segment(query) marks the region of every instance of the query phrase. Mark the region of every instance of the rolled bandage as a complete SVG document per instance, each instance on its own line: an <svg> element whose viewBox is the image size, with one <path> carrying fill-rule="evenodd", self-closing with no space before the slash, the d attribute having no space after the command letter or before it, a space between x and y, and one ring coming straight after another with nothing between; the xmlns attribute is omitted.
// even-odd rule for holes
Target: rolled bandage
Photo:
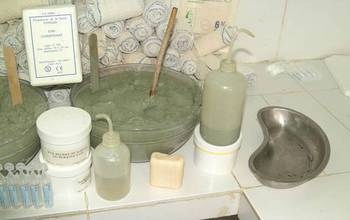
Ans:
<svg viewBox="0 0 350 220"><path fill-rule="evenodd" d="M199 61L197 64L197 71L194 75L197 79L203 82L206 78L207 76L211 71L209 67L204 63Z"/></svg>
<svg viewBox="0 0 350 220"><path fill-rule="evenodd" d="M93 33L97 35L98 51L99 59L101 59L104 55L106 51L106 37L101 29L102 28L100 28L93 32ZM81 45L82 46L81 49L83 55L87 58L89 58L89 35L79 35L83 37L79 38L82 40Z"/></svg>
<svg viewBox="0 0 350 220"><path fill-rule="evenodd" d="M18 54L16 56L16 60L19 67L20 68L24 71L28 71L28 68L27 55L25 50L22 51Z"/></svg>
<svg viewBox="0 0 350 220"><path fill-rule="evenodd" d="M83 0L81 0L76 2L77 14L78 31L85 34L94 32L97 28L92 25L92 24L87 17L87 7Z"/></svg>
<svg viewBox="0 0 350 220"><path fill-rule="evenodd" d="M46 92L48 99L49 108L52 108L64 106L71 106L70 95L70 90L68 89L56 89L58 90L53 90Z"/></svg>
<svg viewBox="0 0 350 220"><path fill-rule="evenodd" d="M223 27L218 29L213 32L207 34L200 37L195 40L195 46L197 50L199 56L203 56L218 50L227 46L228 46L237 35L238 28L231 26L225 26Z"/></svg>
<svg viewBox="0 0 350 220"><path fill-rule="evenodd" d="M177 50L181 53L183 53L192 49L194 44L194 35L191 29L191 26L187 23L181 22L183 23L178 22L175 27L174 33L173 33L170 45L172 48Z"/></svg>
<svg viewBox="0 0 350 220"><path fill-rule="evenodd" d="M143 16L146 22L153 27L157 27L160 24L166 22L167 19L170 11L170 7L165 1L161 0L145 0L145 8L143 14Z"/></svg>
<svg viewBox="0 0 350 220"><path fill-rule="evenodd" d="M192 51L189 51L182 55L181 54L180 62L182 62L181 72L182 72L188 75L193 75L197 73L198 69L197 65L198 61L198 60L196 56Z"/></svg>
<svg viewBox="0 0 350 220"><path fill-rule="evenodd" d="M149 64L155 64L156 60L155 58L150 58L148 57L143 53L139 51L136 51L136 52L129 54L123 54L123 63L127 64L132 63Z"/></svg>
<svg viewBox="0 0 350 220"><path fill-rule="evenodd" d="M116 41L108 40L107 41L107 47L104 55L100 60L101 63L106 66L110 66L118 64L121 64L122 60L122 55L118 48L118 45L114 42Z"/></svg>
<svg viewBox="0 0 350 220"><path fill-rule="evenodd" d="M164 64L164 66L175 70L180 71L182 67L181 65L182 65L180 58L180 56L179 52L171 48L168 48L165 55L164 60L163 66Z"/></svg>
<svg viewBox="0 0 350 220"><path fill-rule="evenodd" d="M23 23L20 21L16 21L12 23L11 22L6 32L3 36L3 46L8 46L14 49L15 53L18 54L22 51L24 50L24 36Z"/></svg>
<svg viewBox="0 0 350 220"><path fill-rule="evenodd" d="M146 22L142 16L140 16L138 17L132 18L126 21L126 29L139 41L143 41L149 37L154 33L154 28L152 27L147 23Z"/></svg>
<svg viewBox="0 0 350 220"><path fill-rule="evenodd" d="M156 35L157 35L159 39L163 40L164 36L167 26L167 22L166 22L159 24L156 28Z"/></svg>
<svg viewBox="0 0 350 220"><path fill-rule="evenodd" d="M162 41L161 43L161 41L156 35L152 35L144 41L142 43L142 50L145 55L149 57L157 57L159 53Z"/></svg>
<svg viewBox="0 0 350 220"><path fill-rule="evenodd" d="M136 51L139 47L139 43L136 39L130 32L126 31L125 31L116 39L115 40L118 46L118 48L121 52L126 53L132 53Z"/></svg>
<svg viewBox="0 0 350 220"><path fill-rule="evenodd" d="M129 18L134 17L141 15L144 9L144 0L127 0L129 1L123 0L86 0L87 6L87 12L88 18L94 26L102 26L102 25L119 21L125 20Z"/></svg>
<svg viewBox="0 0 350 220"><path fill-rule="evenodd" d="M103 25L102 28L102 29L106 36L112 39L115 39L119 37L124 30L125 24L125 22L123 21L119 21L117 22L111 23Z"/></svg>

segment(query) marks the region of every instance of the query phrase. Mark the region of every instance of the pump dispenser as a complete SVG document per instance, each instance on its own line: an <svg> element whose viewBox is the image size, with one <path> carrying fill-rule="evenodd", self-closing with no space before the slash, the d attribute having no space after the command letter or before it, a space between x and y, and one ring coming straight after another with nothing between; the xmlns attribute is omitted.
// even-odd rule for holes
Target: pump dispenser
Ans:
<svg viewBox="0 0 350 220"><path fill-rule="evenodd" d="M202 106L200 124L200 133L204 140L210 144L217 146L225 146L230 145L236 142L240 135L241 125L245 101L247 84L245 77L236 70L236 64L231 57L233 52L233 46L235 41L240 33L245 33L252 37L255 37L251 32L245 29L237 29L236 33L232 40L230 48L226 59L222 60L220 66L219 70L214 71L209 74L204 83L204 89L202 99Z"/></svg>
<svg viewBox="0 0 350 220"><path fill-rule="evenodd" d="M96 188L98 195L107 200L118 200L127 195L130 189L130 152L128 148L125 144L121 142L119 133L113 130L112 122L108 115L103 114L99 114L95 116L97 120L102 119L106 120L108 124L108 131L103 135L103 139L101 144L97 146L93 153L93 163L95 176Z"/></svg>

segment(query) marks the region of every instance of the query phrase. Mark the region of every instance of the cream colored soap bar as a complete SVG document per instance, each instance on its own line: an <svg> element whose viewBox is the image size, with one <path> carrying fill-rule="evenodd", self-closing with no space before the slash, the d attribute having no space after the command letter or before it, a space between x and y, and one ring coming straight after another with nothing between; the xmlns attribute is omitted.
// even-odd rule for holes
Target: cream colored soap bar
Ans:
<svg viewBox="0 0 350 220"><path fill-rule="evenodd" d="M179 155L169 155L156 152L152 154L150 164L150 184L157 187L162 187L166 188L177 189L181 187L183 179L184 171L184 158Z"/></svg>

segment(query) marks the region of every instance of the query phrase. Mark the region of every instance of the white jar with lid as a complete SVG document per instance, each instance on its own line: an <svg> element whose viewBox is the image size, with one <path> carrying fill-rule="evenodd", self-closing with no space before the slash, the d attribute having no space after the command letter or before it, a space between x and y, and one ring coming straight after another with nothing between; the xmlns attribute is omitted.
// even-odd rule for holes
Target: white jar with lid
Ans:
<svg viewBox="0 0 350 220"><path fill-rule="evenodd" d="M70 196L66 194L66 193L70 193L81 192L89 186L91 182L91 166L92 160L90 152L88 157L79 163L69 166L61 166L53 165L47 162L43 157L42 151L39 154L39 161L47 165L48 166L47 175L51 177L52 183L54 184L53 188L57 194L59 190L60 191L64 191L66 196Z"/></svg>
<svg viewBox="0 0 350 220"><path fill-rule="evenodd" d="M38 118L36 123L37 129L41 142L41 149L44 160L53 165L67 166L76 164L81 162L88 158L90 151L90 144L91 118L89 113L79 108L73 107L58 107L49 110L41 114Z"/></svg>

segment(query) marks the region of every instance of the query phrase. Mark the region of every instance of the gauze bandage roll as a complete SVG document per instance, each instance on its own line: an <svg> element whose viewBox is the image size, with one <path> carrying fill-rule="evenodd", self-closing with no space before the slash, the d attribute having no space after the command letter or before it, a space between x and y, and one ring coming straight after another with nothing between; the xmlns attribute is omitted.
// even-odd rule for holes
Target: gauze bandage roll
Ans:
<svg viewBox="0 0 350 220"><path fill-rule="evenodd" d="M109 39L108 41L107 39L107 47L104 55L100 60L101 63L106 66L110 66L118 64L121 64L122 60L122 55L118 48L118 46L115 42L115 41Z"/></svg>
<svg viewBox="0 0 350 220"><path fill-rule="evenodd" d="M129 18L134 17L141 15L144 9L144 1L142 0L86 0L87 6L87 13L89 21L95 26L102 26L102 25L119 21L125 20Z"/></svg>
<svg viewBox="0 0 350 220"><path fill-rule="evenodd" d="M149 37L154 33L154 28L152 27L147 23L146 22L142 16L137 17L126 20L126 29L139 41L143 41Z"/></svg>
<svg viewBox="0 0 350 220"><path fill-rule="evenodd" d="M15 53L18 54L22 51L24 50L24 38L23 23L20 21L14 21L12 24L11 22L6 32L3 36L3 46L8 46L14 49Z"/></svg>
<svg viewBox="0 0 350 220"><path fill-rule="evenodd" d="M150 58L145 55L145 54L140 51L136 51L136 52L129 54L123 54L123 63L127 64L132 63L149 64L155 64L156 60L155 58Z"/></svg>
<svg viewBox="0 0 350 220"><path fill-rule="evenodd" d="M71 0L1 0L0 3L0 23L3 23L9 20L20 18L22 17L22 10L25 8L32 8L32 7L48 5L71 3Z"/></svg>
<svg viewBox="0 0 350 220"><path fill-rule="evenodd" d="M159 53L162 41L155 35L153 35L151 36L142 42L142 50L145 55L149 57L157 57Z"/></svg>
<svg viewBox="0 0 350 220"><path fill-rule="evenodd" d="M125 22L123 21L117 21L119 22L115 22L103 25L102 28L103 31L108 38L115 39L119 37L124 31L125 26Z"/></svg>
<svg viewBox="0 0 350 220"><path fill-rule="evenodd" d="M190 24L183 22L178 21L175 27L174 32L171 39L170 47L171 47L177 50L181 53L183 53L192 49L194 44L194 35L192 32Z"/></svg>
<svg viewBox="0 0 350 220"><path fill-rule="evenodd" d="M182 72L188 75L192 75L197 73L198 68L197 66L198 60L196 56L192 51L189 51L184 54L182 54L180 58L180 62L182 63L181 72Z"/></svg>
<svg viewBox="0 0 350 220"><path fill-rule="evenodd" d="M213 32L207 34L200 37L195 40L195 46L197 50L197 52L199 56L203 56L218 50L225 47L226 46L230 45L230 44L236 35L237 33L237 28L232 26L226 26L218 29Z"/></svg>
<svg viewBox="0 0 350 220"><path fill-rule="evenodd" d="M182 66L181 65L180 56L179 52L171 48L168 48L165 55L164 60L163 66L164 64L164 66L175 70L180 71Z"/></svg>
<svg viewBox="0 0 350 220"><path fill-rule="evenodd" d="M18 54L16 56L16 60L19 67L24 71L28 71L28 68L27 55L25 50L22 51Z"/></svg>
<svg viewBox="0 0 350 220"><path fill-rule="evenodd" d="M55 89L57 90L53 90L45 92L48 99L49 108L51 109L52 108L64 106L71 106L70 95L70 90L68 89Z"/></svg>
<svg viewBox="0 0 350 220"><path fill-rule="evenodd" d="M156 27L160 24L166 22L170 11L170 6L163 0L145 0L145 8L143 14L143 16L146 22L153 27Z"/></svg>
<svg viewBox="0 0 350 220"><path fill-rule="evenodd" d="M78 31L85 34L94 32L97 28L92 25L92 24L87 17L87 8L85 3L81 0L76 2L77 14Z"/></svg>
<svg viewBox="0 0 350 220"><path fill-rule="evenodd" d="M116 39L115 40L118 46L119 51L123 52L124 53L132 53L136 51L139 47L139 43L136 39L130 32L126 31L125 31Z"/></svg>
<svg viewBox="0 0 350 220"><path fill-rule="evenodd" d="M99 59L101 59L104 55L106 51L106 37L101 29L100 28L93 32L93 33L97 35L98 51ZM89 58L89 35L79 35L81 36L80 39L82 42L80 43L81 47L82 54L87 58Z"/></svg>
<svg viewBox="0 0 350 220"><path fill-rule="evenodd" d="M165 22L160 24L156 27L155 31L156 29L156 35L157 35L159 39L163 40L164 36L167 26L167 22Z"/></svg>

